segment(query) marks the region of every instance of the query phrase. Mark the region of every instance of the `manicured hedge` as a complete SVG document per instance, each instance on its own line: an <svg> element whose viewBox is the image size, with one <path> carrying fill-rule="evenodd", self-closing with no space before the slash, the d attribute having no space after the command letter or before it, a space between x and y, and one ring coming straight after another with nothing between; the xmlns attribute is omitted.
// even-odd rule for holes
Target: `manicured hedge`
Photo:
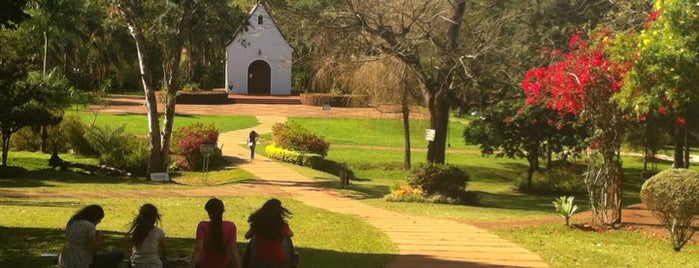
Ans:
<svg viewBox="0 0 699 268"><path fill-rule="evenodd" d="M323 156L316 154L307 153L303 153L296 151L287 150L282 148L275 147L274 145L268 145L265 149L268 157L284 162L295 164L297 165L309 167L314 169L318 169L322 164L323 160Z"/></svg>
<svg viewBox="0 0 699 268"><path fill-rule="evenodd" d="M366 107L369 100L369 96L365 95L339 95L333 94L311 93L306 94L301 94L300 97L301 102L303 105L316 106L320 106L329 105L332 107Z"/></svg>

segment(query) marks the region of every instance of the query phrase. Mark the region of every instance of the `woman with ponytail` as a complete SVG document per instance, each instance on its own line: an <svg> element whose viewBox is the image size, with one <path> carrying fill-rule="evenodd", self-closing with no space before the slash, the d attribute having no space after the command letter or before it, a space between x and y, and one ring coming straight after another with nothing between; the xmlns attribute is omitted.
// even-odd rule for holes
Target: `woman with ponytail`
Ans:
<svg viewBox="0 0 699 268"><path fill-rule="evenodd" d="M160 222L160 216L157 209L154 205L146 203L139 209L139 213L133 221L127 234L127 238L132 249L131 262L133 268L163 268L162 260L165 258L166 251L164 242L165 236L165 232L154 224Z"/></svg>
<svg viewBox="0 0 699 268"><path fill-rule="evenodd" d="M236 225L232 222L223 220L224 205L222 201L216 198L212 198L206 203L205 208L208 214L210 221L202 221L198 224L196 234L196 244L190 264L190 267L207 268L222 268L229 267L232 260L238 268L242 268L240 257L238 251L236 234L237 230Z"/></svg>

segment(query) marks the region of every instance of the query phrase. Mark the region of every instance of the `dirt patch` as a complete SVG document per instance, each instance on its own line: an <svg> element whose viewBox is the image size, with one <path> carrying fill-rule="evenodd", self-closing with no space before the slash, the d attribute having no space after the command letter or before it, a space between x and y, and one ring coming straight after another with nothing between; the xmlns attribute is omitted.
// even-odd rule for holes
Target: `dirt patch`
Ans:
<svg viewBox="0 0 699 268"><path fill-rule="evenodd" d="M636 204L627 207L622 210L622 224L619 228L631 231L636 231L645 235L668 238L668 229L656 218L652 214L643 204ZM500 221L482 221L469 222L467 223L484 229L495 229L523 227L546 224L564 224L565 220L557 216L552 216L543 218ZM594 231L603 231L603 229L609 229L609 227L594 227L591 225L592 213L588 211L587 212L577 213L570 219L570 223L580 229ZM699 239L699 232L696 232L689 243L696 244ZM696 219L693 225L695 229L699 229L699 219Z"/></svg>

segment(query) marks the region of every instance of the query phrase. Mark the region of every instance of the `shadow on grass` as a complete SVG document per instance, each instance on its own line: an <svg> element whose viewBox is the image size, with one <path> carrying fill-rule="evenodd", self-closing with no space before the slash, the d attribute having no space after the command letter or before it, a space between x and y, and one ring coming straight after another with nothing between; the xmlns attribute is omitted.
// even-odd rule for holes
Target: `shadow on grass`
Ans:
<svg viewBox="0 0 699 268"><path fill-rule="evenodd" d="M331 180L325 177L315 177L319 186L325 188L337 190L345 190L355 192L355 194L350 194L346 196L358 199L362 199L381 198L388 193L390 193L390 187L381 185L365 185L355 184L350 181L350 185L344 187L340 184L339 180Z"/></svg>
<svg viewBox="0 0 699 268"><path fill-rule="evenodd" d="M42 258L38 256L43 253L59 254L64 242L64 230L48 228L14 227L0 227L0 267L55 267L55 258ZM370 267L382 267L395 258L395 255L387 254L355 253L305 247L297 247L296 250L301 254L300 267L335 267L339 268ZM179 238L167 237L169 259L190 256L195 244L194 238ZM105 239L100 250L122 250L128 255L124 234L120 232L103 232ZM238 245L241 257L248 243L239 241ZM426 256L417 258L426 261Z"/></svg>
<svg viewBox="0 0 699 268"><path fill-rule="evenodd" d="M111 184L144 184L146 181L135 178L113 176L95 175L81 173L69 171L60 171L48 168L40 170L27 171L16 176L0 178L0 187L7 188L14 188L47 187L53 187L46 182L50 182L96 184L102 184L106 183Z"/></svg>
<svg viewBox="0 0 699 268"><path fill-rule="evenodd" d="M479 191L474 191L480 199L480 207L507 209L528 211L547 212L552 212L553 208L552 201L554 200L555 196L538 196L523 194L498 194ZM583 203L579 201L575 203Z"/></svg>

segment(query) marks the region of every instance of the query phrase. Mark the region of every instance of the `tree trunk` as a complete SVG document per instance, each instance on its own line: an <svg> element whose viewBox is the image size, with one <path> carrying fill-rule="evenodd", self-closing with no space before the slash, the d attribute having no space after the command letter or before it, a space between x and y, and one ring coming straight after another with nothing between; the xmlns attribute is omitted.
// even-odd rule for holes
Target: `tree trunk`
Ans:
<svg viewBox="0 0 699 268"><path fill-rule="evenodd" d="M449 118L449 105L444 90L440 90L438 93L430 96L428 106L431 116L430 127L435 130L435 135L434 140L428 143L427 161L431 163L445 164L447 130Z"/></svg>
<svg viewBox="0 0 699 268"><path fill-rule="evenodd" d="M528 153L527 158L529 165L529 167L527 177L527 186L531 191L532 185L533 175L539 168L539 153L537 150L533 150Z"/></svg>
<svg viewBox="0 0 699 268"><path fill-rule="evenodd" d="M135 23L135 19L133 14L126 14L129 29L136 44L140 70L141 80L143 85L144 93L146 100L148 124L149 128L149 139L150 147L147 174L164 171L163 167L166 167L161 156L161 152L162 148L160 130L160 123L158 118L157 101L154 88L150 66L148 67L150 55L148 51L146 39L141 31L140 26Z"/></svg>
<svg viewBox="0 0 699 268"><path fill-rule="evenodd" d="M403 117L404 139L405 143L404 164L404 170L411 170L411 151L410 128L410 124L408 100L408 95L405 91L401 95L401 110Z"/></svg>
<svg viewBox="0 0 699 268"><path fill-rule="evenodd" d="M690 136L689 130L690 128L689 127L685 125L684 130L684 143L685 147L684 154L684 168L689 168L690 164L690 153L689 134Z"/></svg>
<svg viewBox="0 0 699 268"><path fill-rule="evenodd" d="M5 167L7 166L8 153L9 149L11 132L7 133L5 132L7 131L3 131L2 136L2 166Z"/></svg>
<svg viewBox="0 0 699 268"><path fill-rule="evenodd" d="M684 136L683 138L684 129L682 128L676 128L674 131L673 135L674 147L674 157L673 168L682 168L685 166L684 161L684 152L683 154L684 146Z"/></svg>

